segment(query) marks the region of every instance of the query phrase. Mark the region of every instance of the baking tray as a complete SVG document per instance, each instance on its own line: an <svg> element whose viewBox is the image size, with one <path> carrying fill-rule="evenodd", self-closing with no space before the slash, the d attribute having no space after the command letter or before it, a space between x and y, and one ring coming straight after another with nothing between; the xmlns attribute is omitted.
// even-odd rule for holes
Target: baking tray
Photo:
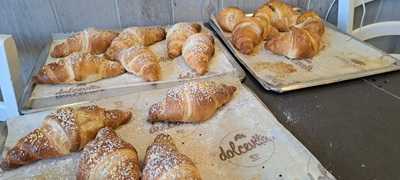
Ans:
<svg viewBox="0 0 400 180"><path fill-rule="evenodd" d="M116 77L105 79L90 83L84 84L62 85L48 85L34 84L31 78L25 90L20 109L23 114L42 111L50 107L84 103L84 102L110 96L117 96L127 94L131 92L140 91L156 88L168 87L188 81L196 79L206 79L221 76L236 76L243 80L246 74L237 63L229 52L215 34L203 24L202 31L211 33L214 35L216 51L210 63L209 72L203 76L198 76L185 64L182 56L178 57L173 60L167 60L166 45L166 41L161 41L149 47L160 57L162 72L161 71L162 80L155 82L145 82L140 77L127 73ZM49 52L57 42L71 34L53 34L54 41L48 44L43 50L34 69L33 76L39 71L44 64L57 60L49 56ZM200 21L195 23L202 24ZM163 26L167 28L171 26Z"/></svg>
<svg viewBox="0 0 400 180"><path fill-rule="evenodd" d="M267 107L246 87L235 78L222 77L213 80L236 86L237 90L232 100L224 106L220 108L214 116L206 122L199 124L183 123L185 124L151 123L146 122L149 108L153 103L158 102L165 97L167 89L155 89L131 94L119 97L110 98L90 103L109 108L116 108L130 111L134 114L132 119L125 125L116 130L117 134L136 148L139 154L139 160L143 162L145 152L147 147L158 133L167 133L171 135L180 152L189 156L197 166L203 179L247 179L252 180L275 179L318 179L331 180L335 179L303 145L286 129L281 125ZM78 161L79 153L75 153L69 156L48 160L44 160L1 174L0 178L9 179L51 179L55 178L74 179ZM4 153L12 147L18 139L39 126L41 122L50 111L46 111L22 116L8 121L9 132ZM256 141L252 149L245 151L238 151L237 146ZM232 149L235 149L235 154Z"/></svg>
<svg viewBox="0 0 400 180"><path fill-rule="evenodd" d="M380 50L375 47L339 30L334 26L325 21L326 31L323 38L324 47L320 53L312 59L296 60L289 59L283 56L275 55L264 49L264 42L257 46L253 55L245 55L236 50L230 40L231 34L223 31L219 26L214 15L209 20L210 25L238 60L257 80L265 89L280 92L290 91L315 86L333 83L388 72L400 70L400 64L399 60ZM247 16L252 16L252 14L247 14Z"/></svg>

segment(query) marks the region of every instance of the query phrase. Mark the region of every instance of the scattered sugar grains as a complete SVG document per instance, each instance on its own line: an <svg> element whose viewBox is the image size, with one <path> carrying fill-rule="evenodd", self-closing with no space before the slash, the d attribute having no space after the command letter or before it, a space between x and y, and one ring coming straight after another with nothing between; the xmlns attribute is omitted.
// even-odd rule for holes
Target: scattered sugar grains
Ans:
<svg viewBox="0 0 400 180"><path fill-rule="evenodd" d="M180 101L181 99L185 97L183 93L189 93L190 96L195 97L196 97L196 100L212 100L212 95L217 93L216 92L218 87L216 83L212 81L205 81L201 82L190 82L185 84L181 86L175 87L168 90L167 95L168 98L171 98L176 101Z"/></svg>
<svg viewBox="0 0 400 180"><path fill-rule="evenodd" d="M50 118L55 118L59 122L62 127L71 130L73 130L77 128L76 121L74 115L74 109L70 107L65 107L67 108L61 108L59 109L55 112L50 115Z"/></svg>

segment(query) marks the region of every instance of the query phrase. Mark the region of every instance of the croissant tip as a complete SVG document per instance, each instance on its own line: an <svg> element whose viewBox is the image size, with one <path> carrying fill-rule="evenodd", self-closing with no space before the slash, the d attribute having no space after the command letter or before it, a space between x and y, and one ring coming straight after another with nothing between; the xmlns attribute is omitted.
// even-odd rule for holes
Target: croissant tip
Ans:
<svg viewBox="0 0 400 180"><path fill-rule="evenodd" d="M234 94L232 93L236 92L237 88L234 86L232 86L226 85L226 88L229 93L230 94Z"/></svg>
<svg viewBox="0 0 400 180"><path fill-rule="evenodd" d="M38 73L42 75L34 75L32 78L32 82L35 84L52 84L50 80L46 74L42 72L43 73Z"/></svg>
<svg viewBox="0 0 400 180"><path fill-rule="evenodd" d="M116 133L112 130L113 129L109 127L105 127L101 129L100 129L97 134L96 137L106 136L108 134L114 134Z"/></svg>
<svg viewBox="0 0 400 180"><path fill-rule="evenodd" d="M59 44L57 45L56 45L53 49L50 54L51 57L56 58L60 58L65 56L63 53L63 51L65 47L64 48L63 44Z"/></svg>
<svg viewBox="0 0 400 180"><path fill-rule="evenodd" d="M149 121L147 122L156 122L158 118L160 112L161 106L161 104L159 103L155 103L157 104L153 104L150 108L148 116L149 116L147 120Z"/></svg>
<svg viewBox="0 0 400 180"><path fill-rule="evenodd" d="M108 110L107 112L106 110L106 115L107 123L109 127L115 128L119 126L128 122L132 117L132 113L128 111L114 110Z"/></svg>
<svg viewBox="0 0 400 180"><path fill-rule="evenodd" d="M238 40L236 44L235 42L234 44L239 51L244 54L251 54L254 48L254 45L252 41L247 39L243 39L245 40Z"/></svg>
<svg viewBox="0 0 400 180"><path fill-rule="evenodd" d="M0 172L3 171L11 169L8 162L4 160L3 159L0 163Z"/></svg>
<svg viewBox="0 0 400 180"><path fill-rule="evenodd" d="M192 26L197 32L200 32L202 28L202 26L201 25L197 23L193 23Z"/></svg>
<svg viewBox="0 0 400 180"><path fill-rule="evenodd" d="M123 122L124 123L125 123L131 119L132 117L132 113L128 111L124 111L126 112L122 112Z"/></svg>
<svg viewBox="0 0 400 180"><path fill-rule="evenodd" d="M179 56L180 53L174 50L171 50L168 52L168 56L170 59L174 59Z"/></svg>

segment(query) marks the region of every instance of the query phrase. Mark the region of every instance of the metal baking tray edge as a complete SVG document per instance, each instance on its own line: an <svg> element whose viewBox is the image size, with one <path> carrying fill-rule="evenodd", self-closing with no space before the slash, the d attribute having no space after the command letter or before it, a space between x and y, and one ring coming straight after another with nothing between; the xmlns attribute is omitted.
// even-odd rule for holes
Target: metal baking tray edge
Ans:
<svg viewBox="0 0 400 180"><path fill-rule="evenodd" d="M32 80L33 75L38 73L41 68L46 62L48 54L50 50L50 46L54 39L50 39L50 40L46 45L41 52L35 65L29 77L29 80L26 85L23 91L23 94L19 102L19 106L20 114L27 114L36 112L45 111L50 109L63 107L68 106L72 106L86 104L92 100L87 101L83 101L71 103L66 104L34 109L28 109L30 103L29 100L31 96L34 87L33 78ZM224 53L229 61L236 71L232 73L242 81L247 77L245 72L232 55L229 50L225 47L224 43L220 40L218 35L214 32L212 26L211 28L207 22L195 22L203 24L203 26L208 28L215 36L217 41L221 42L222 45L221 48ZM174 85L174 84L183 82L192 80L179 80L174 83L169 81L157 84L149 83L146 87L155 85L159 87L169 87ZM226 73L221 75L215 75L205 79L211 79L213 78L227 75ZM167 24L162 26L168 26ZM118 87L122 89L124 87ZM197 79L200 80L205 80L203 79ZM125 87L128 88L130 87Z"/></svg>

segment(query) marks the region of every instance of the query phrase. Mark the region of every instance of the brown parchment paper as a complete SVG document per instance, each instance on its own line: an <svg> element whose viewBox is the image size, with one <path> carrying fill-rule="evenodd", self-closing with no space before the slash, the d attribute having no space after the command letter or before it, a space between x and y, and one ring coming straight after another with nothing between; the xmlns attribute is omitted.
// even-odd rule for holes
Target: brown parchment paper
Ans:
<svg viewBox="0 0 400 180"><path fill-rule="evenodd" d="M143 162L145 151L156 135L160 133L167 133L172 136L180 152L189 156L199 169L203 179L261 180L268 179L331 180L335 179L303 145L280 124L269 110L255 97L251 91L234 79L223 78L214 80L239 87L232 100L218 111L210 120L200 124L173 124L161 123L151 124L146 121L149 107L164 98L167 89L160 89L137 93L124 96L101 100L93 103L109 108L117 108L131 111L135 114L128 124L124 125L116 130L120 137L135 146L139 154L140 161ZM74 179L79 153L61 158L41 161L10 171L4 172L0 175L0 179ZM27 115L8 121L9 133L3 154L13 146L17 140L33 129L39 126L44 117L52 111Z"/></svg>

